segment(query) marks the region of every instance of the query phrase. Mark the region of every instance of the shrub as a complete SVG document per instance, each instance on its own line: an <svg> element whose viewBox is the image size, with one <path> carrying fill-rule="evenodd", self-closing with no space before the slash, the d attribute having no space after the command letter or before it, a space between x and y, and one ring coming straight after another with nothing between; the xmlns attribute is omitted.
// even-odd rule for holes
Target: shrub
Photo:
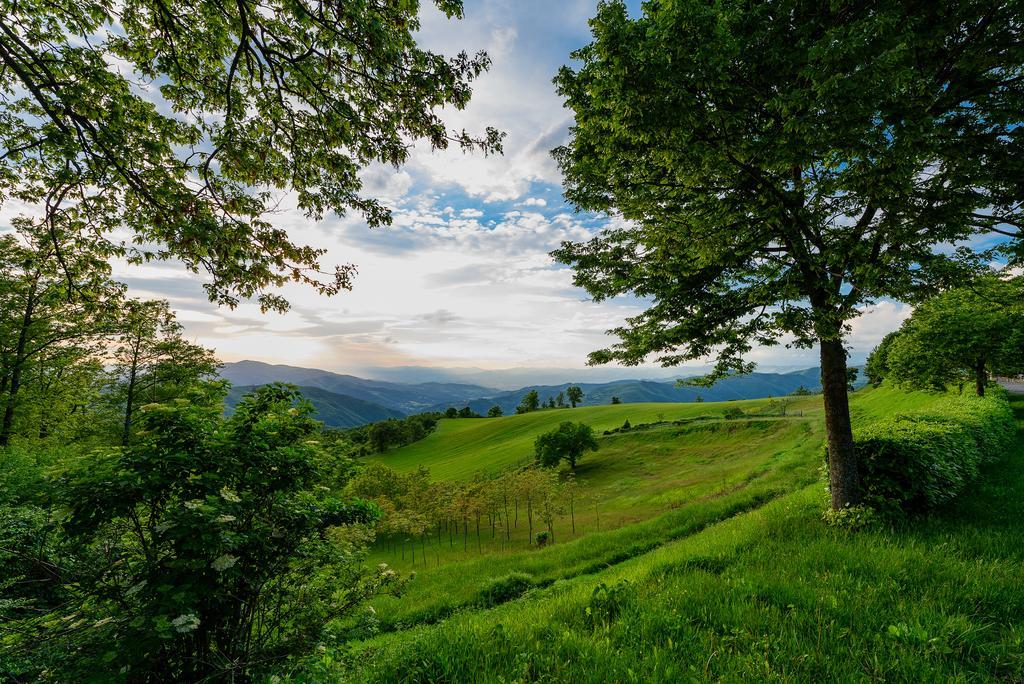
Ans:
<svg viewBox="0 0 1024 684"><path fill-rule="evenodd" d="M861 469L861 488L864 503L885 514L923 512L944 504L958 495L977 477L982 463L996 458L1006 450L1015 432L1014 416L1003 394L994 393L987 398L971 397L950 398L926 412L896 416L857 431L854 442Z"/></svg>
<svg viewBox="0 0 1024 684"><path fill-rule="evenodd" d="M480 606L487 608L496 606L521 596L534 585L533 577L527 573L519 572L513 572L490 580L477 593L475 603ZM547 535L546 531L539 534Z"/></svg>
<svg viewBox="0 0 1024 684"><path fill-rule="evenodd" d="M536 534L536 543L538 547L543 547L547 545L550 540L550 534L546 531L541 531Z"/></svg>
<svg viewBox="0 0 1024 684"><path fill-rule="evenodd" d="M742 418L746 415L741 408L736 407L727 407L723 412L723 418L727 420L732 420Z"/></svg>

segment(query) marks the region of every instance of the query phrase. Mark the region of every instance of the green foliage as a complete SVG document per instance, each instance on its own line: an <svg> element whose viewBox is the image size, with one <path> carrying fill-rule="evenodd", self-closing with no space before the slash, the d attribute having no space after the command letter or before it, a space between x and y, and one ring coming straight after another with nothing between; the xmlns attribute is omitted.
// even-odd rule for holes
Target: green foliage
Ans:
<svg viewBox="0 0 1024 684"><path fill-rule="evenodd" d="M503 415L503 411L499 405L494 405L489 409L487 413L487 417L491 418L500 417Z"/></svg>
<svg viewBox="0 0 1024 684"><path fill-rule="evenodd" d="M628 419L626 419L623 423L620 429L622 431L626 431L630 430L632 426L631 425Z"/></svg>
<svg viewBox="0 0 1024 684"><path fill-rule="evenodd" d="M802 385L801 384L798 388L791 393L791 396L811 396L815 393L808 388Z"/></svg>
<svg viewBox="0 0 1024 684"><path fill-rule="evenodd" d="M536 545L539 547L545 547L551 540L551 534L547 531L541 531L536 534L535 539Z"/></svg>
<svg viewBox="0 0 1024 684"><path fill-rule="evenodd" d="M617 396L612 396L611 399L610 403L614 405L617 405L622 403L620 398Z"/></svg>
<svg viewBox="0 0 1024 684"><path fill-rule="evenodd" d="M529 413L538 410L540 406L540 401L538 392L536 390L532 390L525 395L516 409L516 413L519 414Z"/></svg>
<svg viewBox="0 0 1024 684"><path fill-rule="evenodd" d="M433 431L442 416L454 419L460 417L456 408L449 408L445 414L431 413L417 414L400 419L394 418L349 429L337 431L364 452L375 453L382 453L394 447L404 446L422 440Z"/></svg>
<svg viewBox="0 0 1024 684"><path fill-rule="evenodd" d="M895 416L859 430L855 435L855 448L863 465L861 484L864 503L887 515L922 512L934 509L956 497L971 486L984 462L1000 458L1009 446L1016 429L1012 413L1005 397L993 392L995 396L950 398L928 411Z"/></svg>
<svg viewBox="0 0 1024 684"><path fill-rule="evenodd" d="M585 615L588 621L594 629L607 629L618 616L625 604L630 599L631 589L629 581L621 581L609 587L609 586L602 582L597 585L591 594L589 602L585 610Z"/></svg>
<svg viewBox="0 0 1024 684"><path fill-rule="evenodd" d="M822 512L822 521L833 528L855 531L874 528L879 522L879 515L875 508L865 505L843 507L839 509L827 508Z"/></svg>
<svg viewBox="0 0 1024 684"><path fill-rule="evenodd" d="M742 418L746 416L745 412L741 408L737 407L727 407L722 414L724 419L729 420L734 420Z"/></svg>
<svg viewBox="0 0 1024 684"><path fill-rule="evenodd" d="M893 331L884 336L880 342L872 351L867 358L864 371L870 385L878 388L889 374L889 366L888 359L889 353L899 334L899 331Z"/></svg>
<svg viewBox="0 0 1024 684"><path fill-rule="evenodd" d="M62 642L73 658L60 666L69 678L83 677L113 665L136 679L197 679L254 674L273 661L311 650L323 637L327 618L344 615L371 595L398 585L395 573L363 571L360 562L364 535L357 530L380 516L376 505L342 498L321 484L319 426L310 416L312 408L292 389L276 385L264 387L245 398L231 418L221 418L222 385L209 383L172 402L144 406L136 441L128 450L91 454L66 476L58 493L69 514L64 527L78 550L73 594L78 600L31 626L45 638ZM93 628L80 635L75 620L87 620Z"/></svg>
<svg viewBox="0 0 1024 684"><path fill-rule="evenodd" d="M569 141L553 152L562 172L565 198L581 210L602 212L622 218L585 243L564 243L552 256L573 268L574 282L599 302L628 294L650 303L646 310L609 331L618 341L590 354L589 362L635 365L653 358L667 367L714 356L715 364L704 383L752 370L751 347L789 337L797 346L821 348L823 391L828 395L833 507L854 502L858 465L851 450L844 340L849 322L880 297L914 302L942 283L962 283L989 269L995 253L1021 250L1024 212L1019 185L1019 128L1024 122L1024 82L1015 77L1024 66L1019 44L1019 7L966 0L940 4L884 2L863 12L802 0L750 3L745 0L648 2L631 9L624 0L601 2L591 23L592 42L570 54L574 63L559 70L554 82L573 118ZM1012 239L990 250L994 229ZM935 248L956 243L956 251Z"/></svg>
<svg viewBox="0 0 1024 684"><path fill-rule="evenodd" d="M475 604L484 608L488 608L496 606L519 597L533 587L534 583L533 577L527 573L521 572L515 572L493 578L483 585L477 595ZM544 534L546 539L547 532L540 532L537 536L538 545L543 547L540 537Z"/></svg>
<svg viewBox="0 0 1024 684"><path fill-rule="evenodd" d="M885 356L876 360L876 366L884 363L886 376L908 388L944 391L951 384L973 383L977 394L984 395L990 373L1015 375L1024 371L1024 281L988 278L964 288L948 290L920 304L881 353Z"/></svg>
<svg viewBox="0 0 1024 684"><path fill-rule="evenodd" d="M359 212L372 227L390 223L392 213L377 200L363 196L361 170L373 163L401 165L415 140L440 150L450 145L499 152L501 135L491 128L481 137L447 129L439 111L448 106L459 110L469 104L471 83L490 66L486 53L445 57L418 47L420 3L355 3L331 8L308 2L255 2L66 0L53 3L31 0L7 8L0 126L0 198L14 198L44 209L41 223L71 230L80 243L92 242L102 253L140 263L155 258L176 258L189 270L209 273L205 287L211 299L229 305L255 295L264 308L286 309L288 303L272 289L294 279L328 294L350 287L355 267L346 264L325 275L319 262L324 250L297 245L266 219L283 193L294 192L298 207L314 220L327 212ZM459 0L436 0L433 4L449 17L462 16ZM139 79L158 87L138 88Z"/></svg>
<svg viewBox="0 0 1024 684"><path fill-rule="evenodd" d="M536 438L534 445L536 461L546 467L553 467L558 465L561 460L567 461L571 468L575 468L578 461L586 451L596 451L599 447L592 427L583 423L574 423L570 421L564 421L555 430L543 434Z"/></svg>
<svg viewBox="0 0 1024 684"><path fill-rule="evenodd" d="M568 397L571 407L574 408L583 400L584 394L583 389L576 385L571 385L566 390L566 396Z"/></svg>

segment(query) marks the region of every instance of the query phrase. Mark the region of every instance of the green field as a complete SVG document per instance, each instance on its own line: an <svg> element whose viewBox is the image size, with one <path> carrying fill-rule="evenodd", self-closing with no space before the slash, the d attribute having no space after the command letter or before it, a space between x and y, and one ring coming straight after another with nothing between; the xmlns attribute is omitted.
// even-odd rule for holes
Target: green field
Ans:
<svg viewBox="0 0 1024 684"><path fill-rule="evenodd" d="M422 465L430 469L432 476L439 479L467 479L479 472L492 472L530 462L533 457L533 441L539 435L556 427L560 422L569 420L588 424L598 432L619 427L628 419L632 425L662 421L677 421L701 417L720 418L725 407L736 407L748 412L756 412L767 406L768 400L748 400L722 403L639 403L548 410L490 419L446 419L440 421L436 430L423 440L379 456L382 462L399 471L412 470ZM805 398L793 404L790 412L817 408L819 400Z"/></svg>
<svg viewBox="0 0 1024 684"><path fill-rule="evenodd" d="M934 516L899 528L852 534L819 523L826 492L818 477L822 438L819 413L808 404L803 417L717 422L607 436L591 459L589 488L609 509L637 511L637 519L612 530L592 531L542 550L490 549L475 557L436 556L439 567L420 567L406 597L379 599L374 604L381 634L348 651L328 654L305 667L303 678L351 677L354 681L407 682L500 682L557 680L587 682L622 681L1019 681L1024 674L1024 537L1018 523L1024 513L1024 439L1001 463L991 465L974 493ZM938 397L883 389L859 391L853 400L854 416L859 423L925 407ZM487 607L486 591L512 572L527 582L495 607ZM482 445L502 454L529 437L501 438L497 431ZM436 457L460 473L468 466L440 451ZM1024 399L1015 400L1019 420L1024 418Z"/></svg>

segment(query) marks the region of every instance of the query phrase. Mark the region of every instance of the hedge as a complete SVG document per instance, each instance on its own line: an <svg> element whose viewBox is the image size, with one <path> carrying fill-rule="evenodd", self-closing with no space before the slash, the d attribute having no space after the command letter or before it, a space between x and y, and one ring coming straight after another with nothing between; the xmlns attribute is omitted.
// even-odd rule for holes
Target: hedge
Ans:
<svg viewBox="0 0 1024 684"><path fill-rule="evenodd" d="M863 503L885 514L908 514L931 510L955 498L978 476L981 464L999 458L1008 448L1016 432L1013 413L1003 391L995 390L983 398L974 396L952 397L922 412L894 416L854 431L854 446L858 459Z"/></svg>

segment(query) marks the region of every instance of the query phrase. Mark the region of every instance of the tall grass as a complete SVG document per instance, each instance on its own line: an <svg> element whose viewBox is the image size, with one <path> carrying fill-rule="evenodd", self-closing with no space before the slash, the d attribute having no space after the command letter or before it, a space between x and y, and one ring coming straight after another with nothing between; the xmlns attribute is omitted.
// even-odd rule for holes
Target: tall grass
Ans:
<svg viewBox="0 0 1024 684"><path fill-rule="evenodd" d="M826 527L818 521L825 491L816 483L596 573L560 580L490 610L466 610L439 624L418 627L368 640L352 652L333 652L307 669L300 679L336 678L378 682L643 681L1020 681L1024 676L1024 491L1024 441L1018 436L1009 454L986 467L972 495L913 524L853 534ZM1018 422L1024 419L1024 400L1013 400Z"/></svg>

